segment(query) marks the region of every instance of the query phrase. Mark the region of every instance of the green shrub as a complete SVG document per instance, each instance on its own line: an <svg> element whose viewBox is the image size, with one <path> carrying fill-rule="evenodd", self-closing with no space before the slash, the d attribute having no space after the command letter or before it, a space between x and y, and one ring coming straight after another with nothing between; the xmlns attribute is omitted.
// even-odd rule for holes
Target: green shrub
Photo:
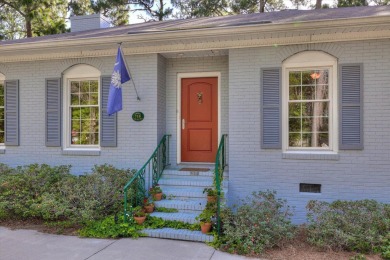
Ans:
<svg viewBox="0 0 390 260"><path fill-rule="evenodd" d="M295 227L291 224L290 219L292 213L284 200L276 198L276 192L272 191L253 193L252 197L248 197L247 200L243 200L241 205L234 211L225 208L221 215L223 224L223 235L220 239L219 243L222 249L232 253L251 255L256 255L262 253L265 249L277 246L281 247L287 241L293 238L295 233Z"/></svg>
<svg viewBox="0 0 390 260"><path fill-rule="evenodd" d="M110 165L95 166L92 170L91 174L81 176L77 176L70 174L70 166L61 166L51 167L47 165L32 164L24 167L18 167L15 170L0 164L0 218L40 218L46 220L72 220L77 222L81 222L90 220L101 219L122 209L123 201L123 187L126 183L133 175L135 171L117 169Z"/></svg>
<svg viewBox="0 0 390 260"><path fill-rule="evenodd" d="M341 250L355 251L363 253L370 253L375 251L382 246L384 237L390 233L390 205L377 202L373 200L362 200L360 201L335 201L331 203L316 201L310 201L307 206L308 214L308 242L316 246L324 249Z"/></svg>

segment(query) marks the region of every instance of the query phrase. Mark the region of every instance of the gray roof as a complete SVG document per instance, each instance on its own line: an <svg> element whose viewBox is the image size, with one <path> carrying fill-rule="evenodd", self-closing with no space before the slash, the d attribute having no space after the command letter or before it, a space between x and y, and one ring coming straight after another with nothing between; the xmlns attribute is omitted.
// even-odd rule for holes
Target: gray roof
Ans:
<svg viewBox="0 0 390 260"><path fill-rule="evenodd" d="M364 7L350 7L312 10L287 10L263 13L210 17L191 19L185 19L171 20L159 22L151 22L101 29L97 29L85 31L75 32L53 35L0 42L0 45L6 45L20 43L38 42L62 40L81 39L93 38L97 37L118 36L131 34L135 34L170 31L229 27L249 25L256 25L260 26L268 24L278 24L333 20L369 17L390 16L390 6L368 6Z"/></svg>

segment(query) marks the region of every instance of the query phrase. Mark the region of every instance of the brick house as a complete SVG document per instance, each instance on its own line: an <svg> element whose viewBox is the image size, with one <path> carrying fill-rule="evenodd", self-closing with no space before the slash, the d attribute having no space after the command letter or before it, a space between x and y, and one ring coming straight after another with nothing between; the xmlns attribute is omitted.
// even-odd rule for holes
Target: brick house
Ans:
<svg viewBox="0 0 390 260"><path fill-rule="evenodd" d="M169 153L172 167L213 163L219 141L223 134L227 134L228 164L228 184L227 203L231 204L253 191L273 189L295 207L294 222L305 222L305 206L308 200L364 199L368 198L390 203L390 6L313 10L292 10L269 13L145 23L119 27L94 29L102 24L98 15L93 20L74 19L71 33L0 42L0 162L13 166L35 163L46 163L52 165L71 164L75 175L89 171L94 164L109 163L122 168L140 168L149 157L163 136L170 133ZM134 82L123 84L124 110L109 118L105 113L108 89L119 41L121 43ZM144 121L134 122L130 116L138 110L144 114ZM141 99L137 102L134 84Z"/></svg>

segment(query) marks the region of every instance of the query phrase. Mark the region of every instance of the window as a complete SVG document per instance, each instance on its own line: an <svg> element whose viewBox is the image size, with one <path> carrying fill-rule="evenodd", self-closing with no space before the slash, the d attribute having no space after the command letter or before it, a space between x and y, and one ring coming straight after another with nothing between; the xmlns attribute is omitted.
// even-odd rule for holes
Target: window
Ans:
<svg viewBox="0 0 390 260"><path fill-rule="evenodd" d="M0 73L0 145L2 145L4 144L5 134L5 94L4 96L5 92L4 81L3 82L2 78Z"/></svg>
<svg viewBox="0 0 390 260"><path fill-rule="evenodd" d="M64 135L64 139L66 144L66 148L100 148L100 88L100 73L96 68L86 65L77 65L67 70L64 74L64 107L64 124L65 128Z"/></svg>
<svg viewBox="0 0 390 260"><path fill-rule="evenodd" d="M69 95L70 101L70 112L71 130L70 135L71 145L99 145L99 91L98 80L83 80L70 80L70 90Z"/></svg>
<svg viewBox="0 0 390 260"><path fill-rule="evenodd" d="M288 107L288 148L300 147L329 148L329 105L330 101L329 96L329 72L326 68L322 70L289 71L289 85L288 90L289 94Z"/></svg>
<svg viewBox="0 0 390 260"><path fill-rule="evenodd" d="M286 60L283 65L283 146L285 151L337 151L337 146L336 110L337 101L336 81L337 75L337 62L335 58L327 54L320 52L308 51L293 56Z"/></svg>

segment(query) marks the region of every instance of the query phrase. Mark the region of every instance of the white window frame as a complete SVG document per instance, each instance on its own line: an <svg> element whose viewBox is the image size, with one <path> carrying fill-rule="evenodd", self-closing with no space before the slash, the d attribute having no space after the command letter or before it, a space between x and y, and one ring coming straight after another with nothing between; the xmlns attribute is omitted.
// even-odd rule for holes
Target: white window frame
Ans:
<svg viewBox="0 0 390 260"><path fill-rule="evenodd" d="M293 55L284 61L282 67L282 144L283 152L292 153L338 153L338 102L337 79L338 78L337 71L337 59L330 55L320 51L306 51ZM325 69L329 71L329 124L329 147L289 147L289 116L288 106L289 96L289 71L322 70Z"/></svg>
<svg viewBox="0 0 390 260"><path fill-rule="evenodd" d="M3 108L4 110L4 121L5 119L5 77L1 72L0 74L0 84L2 84L4 89L3 94L4 92L4 105L2 106L0 106L0 108ZM5 147L5 143L0 143L0 149L4 149ZM4 129L5 127L5 120L4 122ZM5 128L4 130L4 135L5 135ZM4 136L4 140L5 140L5 136Z"/></svg>
<svg viewBox="0 0 390 260"><path fill-rule="evenodd" d="M64 150L78 150L99 151L100 149L101 117L100 115L101 111L100 107L101 105L101 75L100 71L90 65L80 64L72 67L65 71L63 75L63 102L64 100L63 109L63 130ZM71 129L70 94L70 85L71 81L87 81L90 80L96 80L98 83L98 92L99 124L99 145L77 145L71 144Z"/></svg>

